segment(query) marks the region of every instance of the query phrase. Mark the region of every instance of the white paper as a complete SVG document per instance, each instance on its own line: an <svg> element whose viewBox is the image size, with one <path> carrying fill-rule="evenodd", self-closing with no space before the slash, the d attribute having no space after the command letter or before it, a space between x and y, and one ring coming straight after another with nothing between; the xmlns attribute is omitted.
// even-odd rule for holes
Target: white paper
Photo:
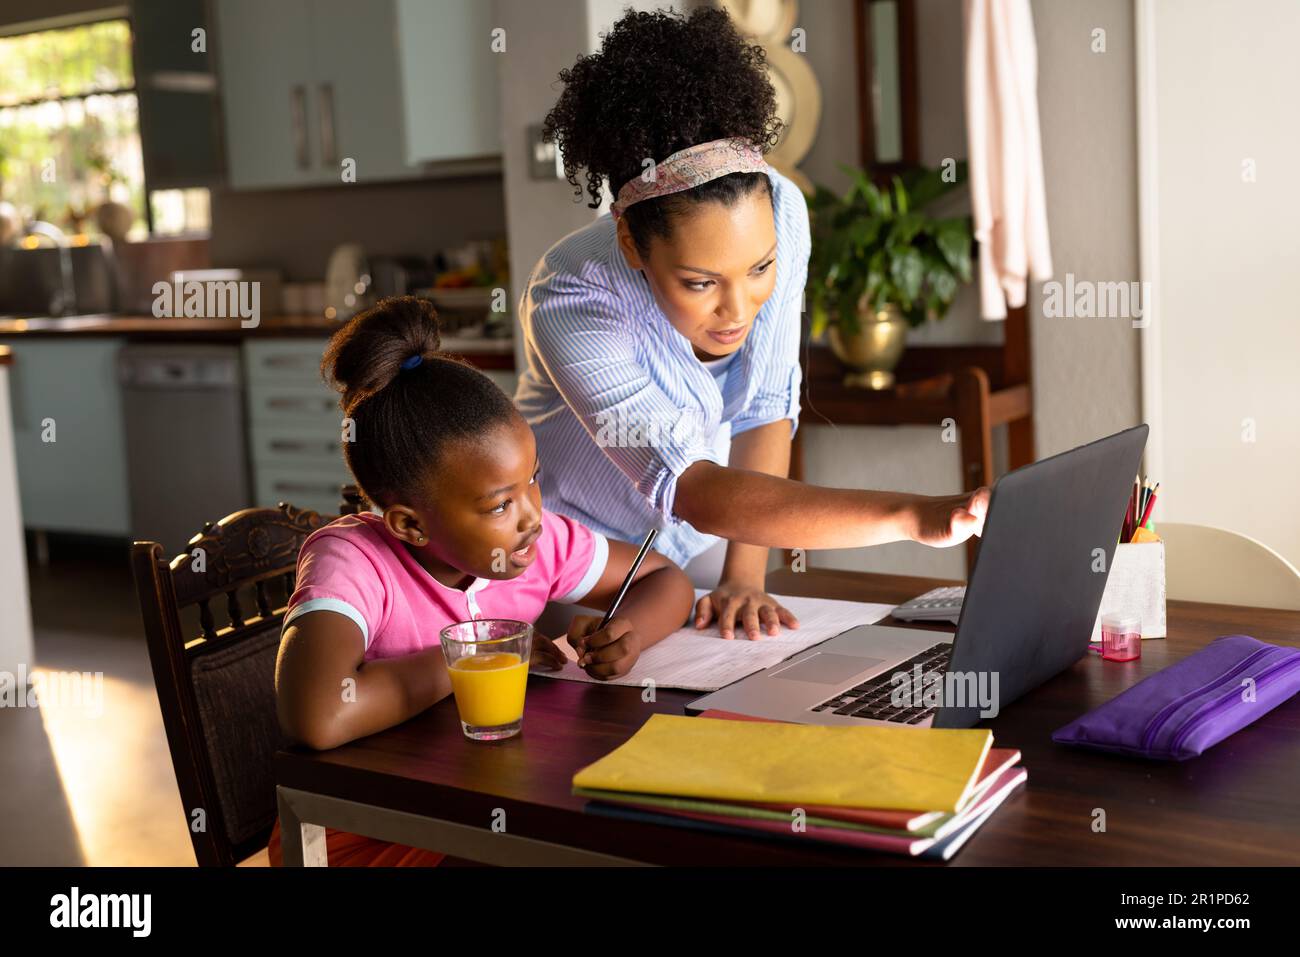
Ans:
<svg viewBox="0 0 1300 957"><path fill-rule="evenodd" d="M549 671L537 668L530 673L547 677L591 683L638 686L649 680L657 687L710 692L780 662L809 647L858 625L875 623L885 617L896 605L788 596L772 596L795 615L800 625L794 630L782 626L777 636L762 635L758 640L749 640L738 626L733 639L721 639L715 620L708 628L698 630L690 623L643 652L630 672L618 678L604 679L592 678L576 665L576 654L563 637L555 642L570 660L560 671ZM696 589L696 600L709 592Z"/></svg>

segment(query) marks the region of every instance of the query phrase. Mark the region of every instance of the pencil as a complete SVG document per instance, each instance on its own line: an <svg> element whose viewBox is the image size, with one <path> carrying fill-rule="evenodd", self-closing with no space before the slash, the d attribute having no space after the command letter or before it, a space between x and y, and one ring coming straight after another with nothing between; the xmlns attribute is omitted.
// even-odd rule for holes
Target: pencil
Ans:
<svg viewBox="0 0 1300 957"><path fill-rule="evenodd" d="M652 528L647 535L626 576L619 590L604 616L597 630L605 628L612 619L657 536L657 529Z"/></svg>
<svg viewBox="0 0 1300 957"><path fill-rule="evenodd" d="M1149 519L1151 513L1153 509L1156 497L1154 490L1148 500L1140 522L1138 524L1137 529L1143 527ZM1136 536L1136 528L1134 533Z"/></svg>
<svg viewBox="0 0 1300 957"><path fill-rule="evenodd" d="M1133 512L1129 527L1127 530L1127 537L1130 537L1135 529L1134 523L1140 513L1140 478L1138 474L1135 474L1134 485L1131 497Z"/></svg>

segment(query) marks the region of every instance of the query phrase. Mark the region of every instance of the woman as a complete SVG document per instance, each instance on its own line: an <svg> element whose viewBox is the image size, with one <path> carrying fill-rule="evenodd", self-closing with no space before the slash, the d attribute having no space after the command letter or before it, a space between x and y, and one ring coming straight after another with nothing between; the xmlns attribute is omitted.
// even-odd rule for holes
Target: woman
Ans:
<svg viewBox="0 0 1300 957"><path fill-rule="evenodd" d="M627 12L608 33L600 50L559 74L565 88L546 121L546 137L561 146L567 179L582 196L575 171L584 169L592 208L599 206L605 182L618 192L610 213L555 243L530 276L519 308L528 361L514 401L537 434L545 505L614 538L637 542L652 525L662 527L655 548L684 566L698 586L714 589L696 604L695 625L703 628L715 619L724 638L740 627L752 639L798 622L763 590L769 548L845 548L912 539L933 546L953 546L982 531L988 491L940 497L818 487L788 480L791 441L799 413L801 310L810 247L808 213L802 192L761 158L781 130L761 48L745 43L724 11L708 8L690 14Z"/></svg>

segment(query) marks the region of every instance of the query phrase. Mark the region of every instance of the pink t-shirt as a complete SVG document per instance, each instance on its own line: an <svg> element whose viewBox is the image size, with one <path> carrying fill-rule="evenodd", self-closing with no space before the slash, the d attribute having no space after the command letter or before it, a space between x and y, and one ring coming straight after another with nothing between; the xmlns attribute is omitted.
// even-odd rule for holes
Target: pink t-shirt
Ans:
<svg viewBox="0 0 1300 957"><path fill-rule="evenodd" d="M548 601L573 603L587 595L603 573L609 553L606 538L567 517L543 510L542 532L536 542L536 559L519 577L506 580L475 578L466 590L447 587L436 581L384 527L381 516L370 512L341 517L308 536L298 556L296 587L290 599L284 625L311 611L326 610L344 614L359 626L365 642L365 660L401 656L438 645L440 630L448 624L475 618L504 618L534 622Z"/></svg>

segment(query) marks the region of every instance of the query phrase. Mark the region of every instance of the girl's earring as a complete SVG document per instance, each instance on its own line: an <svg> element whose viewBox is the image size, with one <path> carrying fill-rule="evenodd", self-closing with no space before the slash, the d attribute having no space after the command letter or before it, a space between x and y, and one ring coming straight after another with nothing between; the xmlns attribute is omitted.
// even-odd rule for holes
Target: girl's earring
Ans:
<svg viewBox="0 0 1300 957"><path fill-rule="evenodd" d="M425 544L426 540L425 536L420 536L417 543L421 545Z"/></svg>

